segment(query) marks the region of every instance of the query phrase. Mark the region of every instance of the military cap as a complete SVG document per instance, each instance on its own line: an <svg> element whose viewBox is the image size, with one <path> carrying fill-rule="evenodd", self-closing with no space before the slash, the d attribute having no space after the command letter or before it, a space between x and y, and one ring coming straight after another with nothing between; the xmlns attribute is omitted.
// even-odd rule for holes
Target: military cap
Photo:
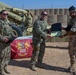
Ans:
<svg viewBox="0 0 76 75"><path fill-rule="evenodd" d="M76 11L76 8L73 6L71 6L68 10L70 11L68 12L75 11Z"/></svg>

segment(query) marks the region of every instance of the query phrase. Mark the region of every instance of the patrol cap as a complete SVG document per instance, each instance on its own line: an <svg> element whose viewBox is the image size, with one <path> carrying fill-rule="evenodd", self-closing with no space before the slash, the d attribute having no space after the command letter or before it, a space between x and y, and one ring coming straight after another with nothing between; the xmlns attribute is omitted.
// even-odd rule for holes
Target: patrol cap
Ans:
<svg viewBox="0 0 76 75"><path fill-rule="evenodd" d="M69 12L76 11L76 8L73 6L72 5L69 9L68 8Z"/></svg>
<svg viewBox="0 0 76 75"><path fill-rule="evenodd" d="M47 12L46 11L42 11L41 14L42 15L47 15Z"/></svg>

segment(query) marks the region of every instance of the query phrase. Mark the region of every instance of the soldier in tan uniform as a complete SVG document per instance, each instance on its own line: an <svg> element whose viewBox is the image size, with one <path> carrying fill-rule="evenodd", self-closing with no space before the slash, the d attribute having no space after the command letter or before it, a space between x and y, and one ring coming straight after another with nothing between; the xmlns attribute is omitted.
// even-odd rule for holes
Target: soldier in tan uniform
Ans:
<svg viewBox="0 0 76 75"><path fill-rule="evenodd" d="M69 14L71 18L69 22L67 27L65 28L62 27L62 29L66 30L66 33L65 34L61 36L61 38L67 36L69 36L69 50L70 62L71 66L68 68L70 71L72 75L76 75L75 67L76 53L76 8L73 6L72 5L69 9Z"/></svg>
<svg viewBox="0 0 76 75"><path fill-rule="evenodd" d="M8 69L7 71L7 66L10 60L10 49L9 45L10 45L8 42L7 44L5 43L9 41L8 37L9 38L13 36L13 31L11 27L10 28L9 23L7 19L8 14L6 10L2 10L0 13L0 75L5 75L4 72L8 74L9 74Z"/></svg>

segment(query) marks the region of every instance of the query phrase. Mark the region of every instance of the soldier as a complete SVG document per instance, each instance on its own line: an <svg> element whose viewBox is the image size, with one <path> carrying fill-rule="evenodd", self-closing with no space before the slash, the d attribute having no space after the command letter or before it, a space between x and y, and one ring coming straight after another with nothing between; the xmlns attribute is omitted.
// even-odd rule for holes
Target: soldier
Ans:
<svg viewBox="0 0 76 75"><path fill-rule="evenodd" d="M4 75L4 72L8 74L11 73L7 70L7 66L10 60L10 50L9 43L7 44L5 43L9 41L8 37L9 38L13 36L13 31L11 27L9 25L7 18L8 14L6 10L2 10L0 13L0 75Z"/></svg>
<svg viewBox="0 0 76 75"><path fill-rule="evenodd" d="M41 17L34 22L33 29L33 50L34 48L33 53L31 59L31 69L34 71L36 71L36 66L35 68L36 62L37 60L37 67L40 67L42 62L43 57L45 52L45 40L47 37L51 38L51 35L47 34L46 35L46 30L48 23L46 21L47 16L47 12L46 11L42 11L41 13Z"/></svg>
<svg viewBox="0 0 76 75"><path fill-rule="evenodd" d="M69 35L69 50L70 62L71 66L68 68L73 75L76 75L75 68L74 67L76 56L76 8L73 6L72 5L69 9L69 14L71 18L69 22L67 27L65 28L62 27L62 29L66 30L66 33L65 34L61 36L61 38Z"/></svg>

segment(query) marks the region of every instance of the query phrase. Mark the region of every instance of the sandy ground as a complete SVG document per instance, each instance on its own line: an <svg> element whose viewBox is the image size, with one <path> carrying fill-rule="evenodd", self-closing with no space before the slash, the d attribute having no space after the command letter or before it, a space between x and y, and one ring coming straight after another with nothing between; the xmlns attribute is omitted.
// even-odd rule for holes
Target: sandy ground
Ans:
<svg viewBox="0 0 76 75"><path fill-rule="evenodd" d="M11 60L11 62L9 64L8 68L11 73L11 74L8 75L70 75L70 73L66 71L65 71L69 66L70 65L69 60L68 47L68 43L67 42L63 43L65 42L54 42L56 43L51 42L53 43L49 42L47 43L46 44L46 50L43 61L42 65L45 67L41 68L38 68L37 71L33 71L29 68L30 64L30 58L26 58L20 59Z"/></svg>

